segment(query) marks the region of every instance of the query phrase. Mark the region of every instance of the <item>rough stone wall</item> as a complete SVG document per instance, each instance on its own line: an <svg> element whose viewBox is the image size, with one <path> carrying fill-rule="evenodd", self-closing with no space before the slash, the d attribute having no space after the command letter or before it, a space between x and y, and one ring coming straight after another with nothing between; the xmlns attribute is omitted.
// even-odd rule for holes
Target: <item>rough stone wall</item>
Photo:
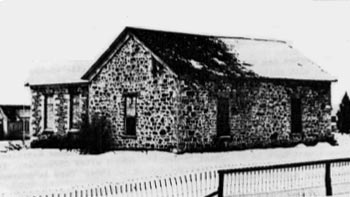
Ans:
<svg viewBox="0 0 350 197"><path fill-rule="evenodd" d="M176 79L170 72L160 65L152 57L151 53L140 44L132 38L129 38L120 49L106 64L96 76L92 79L89 91L89 107L90 115L95 113L100 114L108 118L112 125L114 148L119 149L127 148L134 149L169 149L176 146L177 116L178 103L177 98L178 91ZM136 111L137 115L136 132L136 136L126 136L125 132L124 115L125 93L137 93L137 104Z"/></svg>
<svg viewBox="0 0 350 197"><path fill-rule="evenodd" d="M32 89L31 90L32 101L31 104L31 108L30 127L30 133L34 135L35 136L41 132L42 130L42 123L41 125L42 117L42 112L43 108L42 103L42 95L39 91Z"/></svg>
<svg viewBox="0 0 350 197"><path fill-rule="evenodd" d="M286 81L264 82L251 81L239 84L237 90L236 115L233 115L231 119L232 130L238 132L233 132L233 140L239 144L243 144L244 146L253 147L257 145L262 146L268 146L274 138L282 143L294 141L302 141L310 138L321 139L325 134L330 132L330 110L325 107L330 105L330 86L328 83L294 82ZM302 134L291 134L291 98L296 97L301 98L302 118ZM297 137L302 139L293 138L293 135Z"/></svg>
<svg viewBox="0 0 350 197"><path fill-rule="evenodd" d="M215 98L211 92L207 90L214 90L213 84L207 84L207 87L205 88L201 86L193 85L189 85L184 81L180 81L180 88L181 86L179 97L180 104L178 116L179 116L179 124L178 128L179 138L179 150L196 150L206 148L210 148L212 142L216 135L216 106L217 102L216 97Z"/></svg>
<svg viewBox="0 0 350 197"><path fill-rule="evenodd" d="M70 96L72 91L77 92L80 96L80 103L79 105L80 117L87 113L88 95L87 87L85 85L81 86L77 86L69 86L71 87L63 86L51 86L31 87L32 99L31 114L31 133L35 135L40 134L45 131L44 124L44 103L45 95L53 95L54 101L54 106L55 126L53 129L53 133L64 134L69 131L69 118Z"/></svg>
<svg viewBox="0 0 350 197"><path fill-rule="evenodd" d="M181 86L179 120L180 145L182 149L196 150L214 146L218 139L216 135L217 103L217 98L223 96L229 98L230 105L229 114L231 137L227 142L232 146L245 148L262 147L271 146L274 140L280 142L281 144L296 141L302 142L304 140L313 139L320 140L325 135L330 133L330 110L325 106L330 106L330 83L316 83L281 81L275 81L245 81L228 83L220 87L211 83L206 84L205 87L197 87L189 86L184 83ZM302 116L302 133L296 135L291 133L291 97L297 97L301 98Z"/></svg>

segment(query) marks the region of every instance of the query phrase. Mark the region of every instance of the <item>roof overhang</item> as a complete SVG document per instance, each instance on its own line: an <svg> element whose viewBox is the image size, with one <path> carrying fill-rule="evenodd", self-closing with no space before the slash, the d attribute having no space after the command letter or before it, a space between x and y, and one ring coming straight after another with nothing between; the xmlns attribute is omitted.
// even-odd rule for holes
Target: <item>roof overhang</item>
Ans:
<svg viewBox="0 0 350 197"><path fill-rule="evenodd" d="M60 83L44 84L31 84L27 83L26 82L25 87L35 88L40 87L55 87L62 86L66 87L71 86L85 86L89 85L90 82L88 81L84 82L80 82L64 83Z"/></svg>

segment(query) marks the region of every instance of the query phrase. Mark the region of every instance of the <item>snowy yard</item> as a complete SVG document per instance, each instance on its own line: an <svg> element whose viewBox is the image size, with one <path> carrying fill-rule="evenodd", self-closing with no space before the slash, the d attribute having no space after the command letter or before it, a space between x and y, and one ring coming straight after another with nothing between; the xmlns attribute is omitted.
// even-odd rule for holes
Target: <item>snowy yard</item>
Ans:
<svg viewBox="0 0 350 197"><path fill-rule="evenodd" d="M313 147L307 147L300 145L294 148L257 149L251 150L223 152L219 153L199 153L176 155L172 153L153 151L146 152L124 151L120 151L112 152L100 155L81 155L76 152L72 152L53 150L30 149L5 153L0 153L0 191L4 192L9 191L36 190L46 188L62 188L74 186L103 184L107 182L118 182L133 179L178 175L186 174L188 172L230 168L240 166L250 166L262 164L282 163L317 160L325 159L350 157L350 139L349 135L344 135L336 134L339 146L332 147L326 143L321 143ZM2 150L5 143L1 142L0 150Z"/></svg>

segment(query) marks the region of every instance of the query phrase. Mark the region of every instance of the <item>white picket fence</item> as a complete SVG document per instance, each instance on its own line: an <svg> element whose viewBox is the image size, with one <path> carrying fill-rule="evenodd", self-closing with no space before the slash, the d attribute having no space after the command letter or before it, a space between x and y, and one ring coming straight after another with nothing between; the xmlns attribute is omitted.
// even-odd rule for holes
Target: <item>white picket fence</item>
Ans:
<svg viewBox="0 0 350 197"><path fill-rule="evenodd" d="M78 186L70 188L41 191L30 191L2 194L2 197L112 197L116 196L125 197L197 197L195 196L201 197L205 196L216 191L218 186L217 171L207 171L203 172L194 172L186 175L151 179L145 180L134 180L122 183L109 183L102 185L97 185Z"/></svg>
<svg viewBox="0 0 350 197"><path fill-rule="evenodd" d="M240 168L223 170L219 170L219 181L218 196L235 196L248 197L273 196L277 197L282 196L300 196L304 197L309 196L325 196L331 194L334 196L350 196L350 159L340 159L338 160L333 160L297 163L286 164L266 166L258 166L247 168Z"/></svg>
<svg viewBox="0 0 350 197"><path fill-rule="evenodd" d="M293 168L273 169L259 171L243 172L225 175L224 188L224 196L236 195L239 196L261 196L269 194L269 196L281 196L283 194L294 194L291 196L321 196L325 194L324 166L313 165L311 166Z"/></svg>
<svg viewBox="0 0 350 197"><path fill-rule="evenodd" d="M331 190L332 196L350 196L350 159L341 159L337 160L321 161L258 166L241 168L229 168L225 170L208 170L192 172L185 175L172 176L133 180L121 183L108 183L101 185L95 185L77 186L69 188L39 191L28 191L12 193L3 193L0 197L117 197L195 197L214 196L233 196L252 197L273 196L277 197L282 196L326 196L327 190Z"/></svg>

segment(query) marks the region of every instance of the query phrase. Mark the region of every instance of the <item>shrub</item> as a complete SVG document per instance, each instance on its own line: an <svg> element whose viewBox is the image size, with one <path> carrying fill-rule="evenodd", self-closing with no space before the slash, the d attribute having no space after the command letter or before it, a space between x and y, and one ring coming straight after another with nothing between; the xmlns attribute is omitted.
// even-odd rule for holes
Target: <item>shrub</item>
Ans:
<svg viewBox="0 0 350 197"><path fill-rule="evenodd" d="M31 143L31 148L54 148L71 150L78 149L81 154L99 154L111 150L112 135L111 126L109 122L106 118L102 116L94 115L92 118L90 123L85 121L81 124L80 131L75 133L70 132L66 134L46 133L39 135L37 139L33 140Z"/></svg>
<svg viewBox="0 0 350 197"><path fill-rule="evenodd" d="M80 153L85 154L98 154L106 152L110 150L111 150L112 140L112 134L111 125L107 118L103 116L97 115L93 115L91 119L90 123L86 121L81 125L81 127L78 138L79 138L79 145Z"/></svg>
<svg viewBox="0 0 350 197"><path fill-rule="evenodd" d="M52 134L48 133L47 134L43 134L41 135L36 139L31 142L31 148L57 148L61 149L63 148L63 144L62 146L65 137L63 136L51 133Z"/></svg>
<svg viewBox="0 0 350 197"><path fill-rule="evenodd" d="M327 133L322 140L322 142L327 142L331 145L333 146L337 146L338 144L337 139L336 141L335 137L333 133Z"/></svg>
<svg viewBox="0 0 350 197"><path fill-rule="evenodd" d="M305 140L304 138L303 143L307 146L313 146L317 145L318 141L319 143L319 139L317 139L317 138L313 136L308 136L310 137L305 137Z"/></svg>

